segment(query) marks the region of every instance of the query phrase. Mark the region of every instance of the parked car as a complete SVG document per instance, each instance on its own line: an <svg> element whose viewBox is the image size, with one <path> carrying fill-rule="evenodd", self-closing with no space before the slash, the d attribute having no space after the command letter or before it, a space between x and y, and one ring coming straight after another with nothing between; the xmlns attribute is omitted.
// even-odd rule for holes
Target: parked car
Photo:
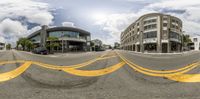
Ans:
<svg viewBox="0 0 200 99"><path fill-rule="evenodd" d="M36 54L47 55L48 54L48 50L44 47L37 47L39 48L35 48L32 52Z"/></svg>

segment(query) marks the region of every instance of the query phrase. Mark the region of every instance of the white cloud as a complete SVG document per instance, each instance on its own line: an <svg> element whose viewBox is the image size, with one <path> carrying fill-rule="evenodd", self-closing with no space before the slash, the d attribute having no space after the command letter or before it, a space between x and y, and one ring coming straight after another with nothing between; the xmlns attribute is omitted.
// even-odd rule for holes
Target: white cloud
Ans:
<svg viewBox="0 0 200 99"><path fill-rule="evenodd" d="M19 37L23 37L26 36L32 31L37 28L39 28L39 26L34 28L30 30L28 30L27 26L28 24L26 23L30 23L42 25L49 25L53 24L53 18L54 18L51 12L48 4L32 0L1 0L0 3L1 8L0 11L0 35L3 39L8 41L10 43L14 43Z"/></svg>
<svg viewBox="0 0 200 99"><path fill-rule="evenodd" d="M63 21L62 26L71 27L75 27L73 22L64 22Z"/></svg>
<svg viewBox="0 0 200 99"><path fill-rule="evenodd" d="M30 34L35 32L41 29L41 26L38 26L34 27L28 30L27 33Z"/></svg>
<svg viewBox="0 0 200 99"><path fill-rule="evenodd" d="M104 19L100 20L95 23L97 25L101 25L103 30L106 31L107 31L111 34L108 34L113 37L108 39L106 37L103 39L105 43L110 44L114 42L112 41L118 41L119 43L119 39L120 33L123 29L127 27L129 23L134 21L136 19L137 15L133 13L129 14L130 13L125 14L127 13L123 14L114 14L106 16Z"/></svg>
<svg viewBox="0 0 200 99"><path fill-rule="evenodd" d="M194 0L190 1L186 0L162 0L164 1L154 3L148 6L152 8L154 7L155 9L156 7L159 8L171 8L175 9L178 8L182 8L183 9L188 7L199 6L200 2L199 0Z"/></svg>
<svg viewBox="0 0 200 99"><path fill-rule="evenodd" d="M200 1L198 0L194 0L190 1L186 0L161 0L159 1L157 0L157 2L153 2L148 5L145 6L137 12L123 13L117 13L108 15L103 19L97 21L95 25L100 25L104 31L106 31L114 38L110 38L114 41L119 41L121 32L137 19L142 15L144 14L156 12L160 12L170 14L179 17L183 22L183 27L186 32L191 34L196 33L200 30L200 13L199 15L200 9ZM110 40L105 39L106 43L109 43L110 45ZM127 0L130 1L135 1L133 0Z"/></svg>
<svg viewBox="0 0 200 99"><path fill-rule="evenodd" d="M40 12L42 13L38 13L31 16L28 16L29 20L29 22L33 23L37 23L43 25L48 25L52 23L53 16L48 12Z"/></svg>
<svg viewBox="0 0 200 99"><path fill-rule="evenodd" d="M5 34L3 35L10 36L15 36L19 37L23 35L24 35L24 34L27 30L27 26L23 26L19 21L15 21L8 18L4 20L0 23L0 32L3 33Z"/></svg>
<svg viewBox="0 0 200 99"><path fill-rule="evenodd" d="M33 23L37 23L43 25L47 25L52 23L53 16L52 15L49 11L49 5L46 3L37 2L32 0L1 0L0 3L1 8L0 11L0 20L4 19L6 17L13 17L11 18L18 17L23 17L27 18L28 21Z"/></svg>
<svg viewBox="0 0 200 99"><path fill-rule="evenodd" d="M5 43L5 39L0 35L0 41L1 43Z"/></svg>

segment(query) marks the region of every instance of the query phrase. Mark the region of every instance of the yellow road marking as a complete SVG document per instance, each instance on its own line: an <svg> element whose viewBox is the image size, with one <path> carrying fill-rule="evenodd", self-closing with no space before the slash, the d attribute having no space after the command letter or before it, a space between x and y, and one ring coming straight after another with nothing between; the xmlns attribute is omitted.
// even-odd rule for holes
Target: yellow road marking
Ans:
<svg viewBox="0 0 200 99"><path fill-rule="evenodd" d="M3 64L7 64L20 63L25 63L27 61L21 60L17 60L15 61L6 61L0 62L0 66L5 65Z"/></svg>
<svg viewBox="0 0 200 99"><path fill-rule="evenodd" d="M88 61L86 62L74 65L65 66L53 65L39 62L32 62L33 64L42 66L43 67L50 69L60 70L66 68L80 68L91 64L97 61L101 58L105 56L106 55L108 54L106 53L103 54L99 57Z"/></svg>
<svg viewBox="0 0 200 99"><path fill-rule="evenodd" d="M177 69L173 70L164 70L166 71L153 70L145 68L136 64L135 64L124 57L117 52L116 52L119 56L120 58L127 61L128 63L129 61L129 64L133 65L138 68L145 71L155 73L173 73L181 71L187 69L191 68L196 64L194 63L187 66L185 66L182 68ZM197 63L197 62L196 61L196 63Z"/></svg>
<svg viewBox="0 0 200 99"><path fill-rule="evenodd" d="M89 76L87 77L96 76L100 76L108 74L113 72L117 70L126 64L124 63L126 62L121 62L117 64L104 69L98 70L79 70L71 68L72 69L67 68L62 70L64 71L71 74L79 76Z"/></svg>
<svg viewBox="0 0 200 99"><path fill-rule="evenodd" d="M0 74L0 82L1 82L5 81L10 80L18 76L23 73L26 69L29 69L27 68L31 66L30 65L33 63L29 61L28 61L23 64L23 65L16 69L12 71Z"/></svg>
<svg viewBox="0 0 200 99"><path fill-rule="evenodd" d="M54 65L47 64L39 62L33 62L33 64L39 65L46 68L58 70L66 68L78 68L82 67L87 66L97 61L99 59L96 59L83 63L75 65L64 66Z"/></svg>
<svg viewBox="0 0 200 99"><path fill-rule="evenodd" d="M98 59L98 60L102 60L111 58L118 57L115 55L112 56L104 57Z"/></svg>
<svg viewBox="0 0 200 99"><path fill-rule="evenodd" d="M117 56L110 56L104 57L107 55L105 54L101 55L100 57L83 63L75 65L67 66L60 66L47 64L38 62L30 61L26 61L22 60L12 61L0 62L0 65L7 64L20 63L24 63L23 65L16 69L12 71L5 73L0 74L0 82L9 80L14 78L18 76L22 73L32 64L51 69L62 70L68 73L79 76L85 76L89 77L94 76L100 76L108 74L114 72L122 67L126 64L128 64L130 67L139 72L146 75L158 77L165 77L172 80L183 82L200 82L200 74L183 74L195 68L199 65L200 62L197 62L184 67L179 69L173 70L161 71L157 70L153 70L145 68L142 67L131 62L124 57L120 55L120 54L116 52L119 57L121 58L122 62L119 63L114 65L107 68L102 69L98 70L79 70L76 68L80 68L86 66L95 62L99 60L111 58ZM112 55L114 55L113 53Z"/></svg>
<svg viewBox="0 0 200 99"><path fill-rule="evenodd" d="M161 74L157 73L148 72L138 68L130 63L122 57L121 58L122 60L130 66L130 67L139 72L146 75L158 77L165 77L179 75L187 72L193 69L199 65L196 63L192 65L194 66L188 69L185 69L185 70L173 73L168 74L164 74L160 73Z"/></svg>
<svg viewBox="0 0 200 99"><path fill-rule="evenodd" d="M167 77L168 79L181 82L189 82L187 83L191 82L189 83L196 82L200 82L200 74L179 74L181 75L169 76Z"/></svg>

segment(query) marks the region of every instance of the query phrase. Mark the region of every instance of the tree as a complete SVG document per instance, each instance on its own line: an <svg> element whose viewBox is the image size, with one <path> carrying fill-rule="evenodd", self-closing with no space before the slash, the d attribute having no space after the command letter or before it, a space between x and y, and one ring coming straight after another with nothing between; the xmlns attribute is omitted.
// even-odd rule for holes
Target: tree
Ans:
<svg viewBox="0 0 200 99"><path fill-rule="evenodd" d="M26 50L31 51L32 48L33 50L33 44L29 39L25 38L20 38L17 42L17 50L20 44L21 45L24 52Z"/></svg>
<svg viewBox="0 0 200 99"><path fill-rule="evenodd" d="M185 47L187 44L192 42L189 35L183 35L183 43Z"/></svg>
<svg viewBox="0 0 200 99"><path fill-rule="evenodd" d="M10 50L11 48L11 44L7 44L6 47L7 50Z"/></svg>
<svg viewBox="0 0 200 99"><path fill-rule="evenodd" d="M188 43L192 42L189 35L183 35L183 42Z"/></svg>
<svg viewBox="0 0 200 99"><path fill-rule="evenodd" d="M90 42L90 46L92 47L92 51L95 51L95 46L94 42Z"/></svg>
<svg viewBox="0 0 200 99"><path fill-rule="evenodd" d="M17 51L19 48L20 42L18 40L16 45Z"/></svg>
<svg viewBox="0 0 200 99"><path fill-rule="evenodd" d="M26 40L26 41L25 45L28 51L31 51L33 48L33 44L30 40Z"/></svg>
<svg viewBox="0 0 200 99"><path fill-rule="evenodd" d="M49 37L46 39L50 42L46 44L46 46L49 50L49 51L53 53L54 52L54 48L57 47L61 46L58 44L60 43L54 42L60 40L56 37Z"/></svg>
<svg viewBox="0 0 200 99"><path fill-rule="evenodd" d="M28 39L26 38L20 38L17 42L17 48L20 44L22 47L23 51L24 51L26 47L26 43Z"/></svg>

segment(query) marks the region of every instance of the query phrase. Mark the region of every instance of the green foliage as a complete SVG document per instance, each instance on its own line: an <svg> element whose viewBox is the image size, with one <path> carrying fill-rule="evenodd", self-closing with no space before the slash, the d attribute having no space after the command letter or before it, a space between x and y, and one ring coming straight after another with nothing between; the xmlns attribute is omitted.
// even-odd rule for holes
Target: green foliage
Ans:
<svg viewBox="0 0 200 99"><path fill-rule="evenodd" d="M59 40L57 37L49 37L46 39L50 42L46 44L46 47L50 50L48 51L53 52L55 47L59 47L60 46L58 42L55 42Z"/></svg>
<svg viewBox="0 0 200 99"><path fill-rule="evenodd" d="M11 48L11 44L7 44L6 47L7 50L10 50Z"/></svg>
<svg viewBox="0 0 200 99"><path fill-rule="evenodd" d="M32 51L30 50L33 49L33 44L30 40L26 40L26 43L25 44L28 51Z"/></svg>
<svg viewBox="0 0 200 99"><path fill-rule="evenodd" d="M19 44L20 46L21 44L23 51L26 50L31 51L29 50L33 49L33 44L29 39L25 38L20 38L17 42L17 48L19 48Z"/></svg>
<svg viewBox="0 0 200 99"><path fill-rule="evenodd" d="M189 35L183 35L183 43L188 43L192 42Z"/></svg>

